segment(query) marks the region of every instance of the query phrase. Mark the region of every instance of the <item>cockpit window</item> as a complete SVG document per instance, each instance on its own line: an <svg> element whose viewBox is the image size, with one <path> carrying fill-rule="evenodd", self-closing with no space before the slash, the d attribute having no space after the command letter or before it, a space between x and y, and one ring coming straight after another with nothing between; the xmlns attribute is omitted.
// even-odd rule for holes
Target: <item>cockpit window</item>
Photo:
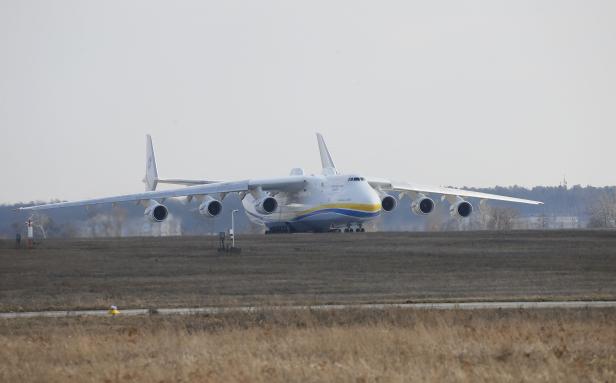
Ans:
<svg viewBox="0 0 616 383"><path fill-rule="evenodd" d="M347 180L350 182L351 181L365 181L365 178L363 177L351 177Z"/></svg>

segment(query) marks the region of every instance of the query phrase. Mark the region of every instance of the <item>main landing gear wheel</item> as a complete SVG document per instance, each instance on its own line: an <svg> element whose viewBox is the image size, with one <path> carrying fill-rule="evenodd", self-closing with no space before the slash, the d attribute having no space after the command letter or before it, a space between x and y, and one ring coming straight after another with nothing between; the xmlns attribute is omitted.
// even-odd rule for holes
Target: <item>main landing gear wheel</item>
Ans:
<svg viewBox="0 0 616 383"><path fill-rule="evenodd" d="M344 230L345 233L354 232L365 232L365 230L362 225L358 225L355 229L349 225Z"/></svg>

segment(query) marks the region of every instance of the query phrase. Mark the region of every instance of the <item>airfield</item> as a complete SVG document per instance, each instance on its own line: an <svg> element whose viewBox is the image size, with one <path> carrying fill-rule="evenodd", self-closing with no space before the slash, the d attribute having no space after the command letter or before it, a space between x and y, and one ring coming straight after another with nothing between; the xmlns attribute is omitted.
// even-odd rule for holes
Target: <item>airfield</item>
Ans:
<svg viewBox="0 0 616 383"><path fill-rule="evenodd" d="M216 237L177 237L47 240L31 250L16 250L13 241L0 241L0 312L51 310L105 309L112 305L127 309L222 306L289 305L495 301L576 300L616 300L616 235L610 231L515 231L507 232L383 233L351 233L239 236L240 254L218 253Z"/></svg>
<svg viewBox="0 0 616 383"><path fill-rule="evenodd" d="M616 377L616 233L609 231L515 231L509 232L356 233L238 236L241 253L218 253L216 237L179 237L47 240L31 250L15 248L14 241L0 241L0 313L47 312L49 317L0 317L0 381L181 381L243 382L330 381L613 381ZM105 312L112 304L120 307L120 315L112 316ZM79 315L76 310L89 310L94 316Z"/></svg>

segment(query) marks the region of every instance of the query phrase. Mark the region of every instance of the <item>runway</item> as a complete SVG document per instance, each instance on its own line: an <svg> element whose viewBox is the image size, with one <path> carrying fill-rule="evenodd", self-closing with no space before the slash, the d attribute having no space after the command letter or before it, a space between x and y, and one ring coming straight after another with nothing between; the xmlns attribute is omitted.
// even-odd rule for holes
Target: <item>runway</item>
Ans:
<svg viewBox="0 0 616 383"><path fill-rule="evenodd" d="M120 316L172 315L187 315L204 314L211 315L242 312L312 310L376 310L399 309L422 310L473 310L494 309L513 310L520 309L524 310L535 309L574 309L597 308L616 308L616 301L546 301L510 302L502 301L500 302L473 302L439 303L374 304L314 305L266 306L209 307L189 308L128 309L124 310L120 309ZM85 317L89 316L98 317L110 316L108 310L77 310L71 311L4 312L0 314L0 319L37 318Z"/></svg>

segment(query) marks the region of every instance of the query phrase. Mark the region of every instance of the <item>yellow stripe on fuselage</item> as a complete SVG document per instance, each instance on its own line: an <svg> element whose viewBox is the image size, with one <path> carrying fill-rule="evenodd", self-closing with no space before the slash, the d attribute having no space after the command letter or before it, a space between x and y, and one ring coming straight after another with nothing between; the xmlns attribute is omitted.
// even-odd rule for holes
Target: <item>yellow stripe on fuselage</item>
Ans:
<svg viewBox="0 0 616 383"><path fill-rule="evenodd" d="M371 204L349 203L333 203L329 204L324 204L302 211L296 213L300 215L311 213L318 210L327 209L334 209L336 208L341 209L345 209L361 211L373 213L380 211L381 207L381 204Z"/></svg>

